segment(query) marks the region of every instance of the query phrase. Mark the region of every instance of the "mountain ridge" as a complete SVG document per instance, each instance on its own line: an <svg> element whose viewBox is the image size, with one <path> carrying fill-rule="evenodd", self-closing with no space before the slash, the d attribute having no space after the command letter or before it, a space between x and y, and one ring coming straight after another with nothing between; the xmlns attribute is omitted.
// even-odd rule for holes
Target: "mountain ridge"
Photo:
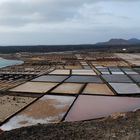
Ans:
<svg viewBox="0 0 140 140"><path fill-rule="evenodd" d="M140 44L140 40L136 38L132 38L127 40L126 39L118 38L114 38L110 39L110 40L106 42L100 42L95 44L98 45L133 45Z"/></svg>

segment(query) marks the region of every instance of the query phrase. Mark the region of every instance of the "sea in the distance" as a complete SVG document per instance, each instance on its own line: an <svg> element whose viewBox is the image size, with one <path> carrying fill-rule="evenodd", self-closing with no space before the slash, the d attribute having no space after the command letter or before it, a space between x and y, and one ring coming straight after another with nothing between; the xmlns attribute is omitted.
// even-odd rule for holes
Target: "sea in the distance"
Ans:
<svg viewBox="0 0 140 140"><path fill-rule="evenodd" d="M0 68L1 68L14 65L19 65L25 62L18 60L11 60L5 59L0 57Z"/></svg>

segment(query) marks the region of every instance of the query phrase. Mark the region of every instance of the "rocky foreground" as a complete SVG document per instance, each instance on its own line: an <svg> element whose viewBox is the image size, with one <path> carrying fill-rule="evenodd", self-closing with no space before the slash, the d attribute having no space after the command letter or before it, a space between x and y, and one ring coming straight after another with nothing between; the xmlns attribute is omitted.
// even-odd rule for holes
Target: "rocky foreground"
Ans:
<svg viewBox="0 0 140 140"><path fill-rule="evenodd" d="M0 140L140 140L140 111L135 111L137 112L124 113L120 113L114 114L111 116L107 118L98 120L85 121L72 123L62 123L56 124L42 125L38 125L25 128L18 129L7 132L2 132L0 136Z"/></svg>

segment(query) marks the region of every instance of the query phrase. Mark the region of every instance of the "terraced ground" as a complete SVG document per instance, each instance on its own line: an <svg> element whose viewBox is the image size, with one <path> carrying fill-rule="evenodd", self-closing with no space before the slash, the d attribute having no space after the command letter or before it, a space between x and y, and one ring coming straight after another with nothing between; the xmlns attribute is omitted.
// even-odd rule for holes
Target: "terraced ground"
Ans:
<svg viewBox="0 0 140 140"><path fill-rule="evenodd" d="M140 59L137 54L136 56L132 54L128 55L128 58L123 58L125 54L117 56L114 54L104 54L96 55L93 53L88 54L80 54L76 55L72 54L68 55L53 55L48 57L48 55L42 56L40 62L34 60L35 70L28 69L30 74L26 74L26 70L22 71L15 66L15 68L10 67L5 70L2 69L0 77L2 81L0 91L0 129L1 133L0 140L10 139L14 140L27 139L41 139L58 139L89 139L118 140L139 140L139 124L140 118L139 120L140 111L128 113L125 112L135 111L140 109ZM18 78L20 80L24 79L24 82L13 86L13 81ZM41 67L39 71L39 76L36 70L40 64L44 64L43 68ZM10 85L12 81L12 87L7 87L7 83ZM45 62L50 60L50 66ZM30 62L30 67L31 68L34 63ZM34 75L29 76L33 71ZM22 67L26 68L26 64ZM72 67L68 69L67 66ZM13 74L18 72L18 74Z"/></svg>

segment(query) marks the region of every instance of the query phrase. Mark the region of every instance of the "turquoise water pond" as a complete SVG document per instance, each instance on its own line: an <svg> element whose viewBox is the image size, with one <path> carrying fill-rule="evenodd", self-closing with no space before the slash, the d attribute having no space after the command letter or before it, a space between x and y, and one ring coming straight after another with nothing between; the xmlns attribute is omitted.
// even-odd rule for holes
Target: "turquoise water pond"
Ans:
<svg viewBox="0 0 140 140"><path fill-rule="evenodd" d="M18 65L24 63L23 61L17 60L9 60L1 58L0 59L0 68L1 68L14 65Z"/></svg>

